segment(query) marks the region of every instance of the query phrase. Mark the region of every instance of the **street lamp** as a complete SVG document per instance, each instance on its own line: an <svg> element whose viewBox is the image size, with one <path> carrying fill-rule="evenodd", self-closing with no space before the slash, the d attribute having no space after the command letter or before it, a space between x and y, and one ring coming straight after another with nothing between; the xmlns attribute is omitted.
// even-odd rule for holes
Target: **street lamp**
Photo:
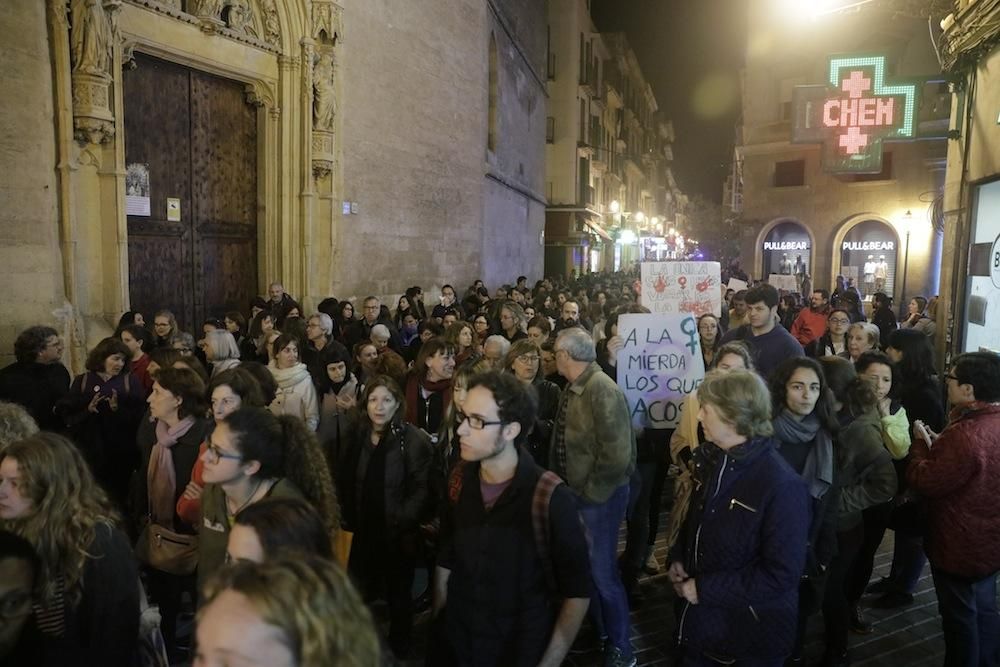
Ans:
<svg viewBox="0 0 1000 667"><path fill-rule="evenodd" d="M612 214L616 214L620 212L620 204L617 199L610 202L609 208Z"/></svg>
<svg viewBox="0 0 1000 667"><path fill-rule="evenodd" d="M645 220L645 214L641 211L639 211L634 214L633 218L636 222L642 224Z"/></svg>

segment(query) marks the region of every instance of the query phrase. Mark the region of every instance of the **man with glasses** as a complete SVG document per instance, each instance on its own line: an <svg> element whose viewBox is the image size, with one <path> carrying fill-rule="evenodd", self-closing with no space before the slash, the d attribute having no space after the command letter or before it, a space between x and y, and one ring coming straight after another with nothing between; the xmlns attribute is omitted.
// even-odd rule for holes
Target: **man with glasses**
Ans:
<svg viewBox="0 0 1000 667"><path fill-rule="evenodd" d="M456 664L559 666L569 650L589 605L590 581L586 542L572 493L556 477L540 468L520 448L535 420L537 400L533 391L510 375L492 371L475 376L470 382L458 430L461 460L449 479L449 501L442 519L442 548L437 561L434 604L435 625L442 640L430 649L432 654L446 646Z"/></svg>
<svg viewBox="0 0 1000 667"><path fill-rule="evenodd" d="M935 585L946 648L945 666L1000 665L1000 616L997 605L997 574L1000 569L1000 512L997 507L996 490L1000 482L1000 356L991 352L974 352L958 355L945 379L948 400L951 406L950 423L940 434L936 434L920 421L915 422L907 478L911 488L928 502L928 534L925 542Z"/></svg>
<svg viewBox="0 0 1000 667"><path fill-rule="evenodd" d="M822 289L817 289L812 292L809 308L802 309L791 326L790 333L803 347L822 336L826 329L828 315L830 310L829 301L829 291Z"/></svg>
<svg viewBox="0 0 1000 667"><path fill-rule="evenodd" d="M0 400L16 403L24 407L35 420L41 430L59 432L65 431L65 424L53 412L56 403L69 393L70 374L61 361L64 348L62 340L55 329L45 326L33 326L20 333L14 344L15 362L0 370Z"/></svg>
<svg viewBox="0 0 1000 667"><path fill-rule="evenodd" d="M345 344L351 351L356 344L371 338L371 330L377 324L384 324L390 332L390 339L388 345L392 350L398 353L402 352L402 347L400 335L388 316L381 316L381 303L378 297L368 296L363 300L362 317L345 332Z"/></svg>
<svg viewBox="0 0 1000 667"><path fill-rule="evenodd" d="M625 518L629 495L629 479L636 465L636 444L627 403L622 391L597 363L594 341L584 329L574 327L562 330L556 339L554 352L558 371L567 381L556 417L549 456L549 466L579 495L579 511L591 537L592 618L599 637L605 637L605 666L625 667L637 664L629 639L629 605L618 567L617 550L619 529Z"/></svg>
<svg viewBox="0 0 1000 667"><path fill-rule="evenodd" d="M782 327L777 325L777 307L780 299L776 288L767 284L760 284L746 291L747 317L749 323L731 330L720 340L720 345L734 341L742 341L748 345L753 355L757 371L763 378L768 379L775 368L787 359L805 356L802 345L787 331Z"/></svg>

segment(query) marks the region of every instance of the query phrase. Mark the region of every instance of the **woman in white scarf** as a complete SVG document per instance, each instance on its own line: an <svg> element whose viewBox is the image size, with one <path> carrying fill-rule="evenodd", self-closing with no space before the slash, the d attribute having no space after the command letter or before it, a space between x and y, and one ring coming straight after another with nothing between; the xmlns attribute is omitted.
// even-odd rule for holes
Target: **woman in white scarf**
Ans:
<svg viewBox="0 0 1000 667"><path fill-rule="evenodd" d="M315 431L319 421L319 406L315 388L307 366L299 360L299 341L291 334L282 334L273 343L273 358L268 367L278 385L276 397L269 407L270 411L277 416L286 414L301 418L309 429Z"/></svg>

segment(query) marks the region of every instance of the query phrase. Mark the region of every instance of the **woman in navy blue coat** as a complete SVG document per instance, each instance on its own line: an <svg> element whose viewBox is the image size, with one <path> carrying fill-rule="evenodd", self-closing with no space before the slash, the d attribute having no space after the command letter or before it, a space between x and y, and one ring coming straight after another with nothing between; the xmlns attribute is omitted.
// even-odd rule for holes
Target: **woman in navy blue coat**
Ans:
<svg viewBox="0 0 1000 667"><path fill-rule="evenodd" d="M799 581L805 565L810 509L808 487L776 450L772 435L770 394L762 379L753 372L736 370L728 373L710 372L697 392L701 406L698 417L709 442L695 451L695 502L670 556L669 576L678 595L685 599L679 623L678 638L684 650L684 665L732 664L749 667L780 667L791 653L796 633Z"/></svg>

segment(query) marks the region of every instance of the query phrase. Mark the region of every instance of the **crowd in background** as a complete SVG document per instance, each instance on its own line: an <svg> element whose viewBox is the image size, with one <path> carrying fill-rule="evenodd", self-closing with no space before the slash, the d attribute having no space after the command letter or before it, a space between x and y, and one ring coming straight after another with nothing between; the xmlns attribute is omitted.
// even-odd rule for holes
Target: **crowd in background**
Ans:
<svg viewBox="0 0 1000 667"><path fill-rule="evenodd" d="M822 612L826 665L850 665L848 634L872 632L863 607L906 607L929 558L939 602L950 665L993 665L1000 648L995 582L1000 563L1000 519L989 500L1000 473L1000 356L987 352L960 355L939 375L932 349L935 299L911 298L906 317L896 320L889 296L878 292L869 303L839 276L833 293L781 294L766 283L724 293L722 314L697 317L706 380L687 398L676 429L636 431L616 377L620 314L645 312L635 275L622 273L516 282L490 290L479 280L461 292L446 284L432 307L420 287L409 287L390 307L373 295L356 303L328 297L309 313L277 282L242 311L203 321L197 335L182 331L171 312L124 313L115 333L90 349L83 373L72 379L61 361L62 341L54 328L31 326L15 342L16 362L0 371L0 460L0 592L6 624L0 640L0 664L146 665L194 659L194 664L349 665L422 658L429 665L558 665L574 646L602 650L606 665L635 665L628 612L644 602L640 576L665 572L676 594L675 655L686 664L802 665L806 621ZM871 583L874 556L888 529L895 537L891 574ZM415 655L414 619L429 612L427 651ZM652 552L666 505L667 560L660 564ZM723 276L745 279L735 264Z"/></svg>

